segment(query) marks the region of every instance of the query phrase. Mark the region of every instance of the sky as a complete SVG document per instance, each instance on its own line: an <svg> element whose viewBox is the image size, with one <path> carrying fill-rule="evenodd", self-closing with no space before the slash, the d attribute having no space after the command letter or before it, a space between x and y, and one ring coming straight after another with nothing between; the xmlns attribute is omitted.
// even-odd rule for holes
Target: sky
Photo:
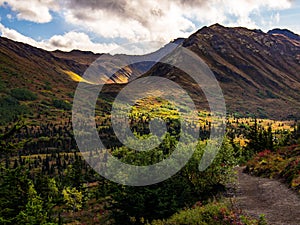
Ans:
<svg viewBox="0 0 300 225"><path fill-rule="evenodd" d="M266 32L274 28L284 28L289 29L296 33L300 34L300 0L294 0L205 0L79 0L0 0L0 35L16 41L24 42L37 47L52 51L57 49L65 51L76 49L98 53L108 53L113 52L125 45L136 43L153 43L148 45L155 49L179 37L187 37L202 27L218 23L228 27L241 26L253 29L260 29Z"/></svg>

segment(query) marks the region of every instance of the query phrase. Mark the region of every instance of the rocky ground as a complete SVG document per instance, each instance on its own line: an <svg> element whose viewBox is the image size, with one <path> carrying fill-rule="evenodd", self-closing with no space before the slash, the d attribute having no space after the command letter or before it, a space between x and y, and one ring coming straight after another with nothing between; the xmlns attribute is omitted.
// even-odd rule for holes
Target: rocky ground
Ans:
<svg viewBox="0 0 300 225"><path fill-rule="evenodd" d="M300 195L291 190L284 184L277 180L268 179L266 178L256 177L243 173L243 167L238 167L237 170L238 178L234 195L232 199L236 207L242 210L243 213L258 219L261 214L264 214L269 224L274 225L300 225Z"/></svg>

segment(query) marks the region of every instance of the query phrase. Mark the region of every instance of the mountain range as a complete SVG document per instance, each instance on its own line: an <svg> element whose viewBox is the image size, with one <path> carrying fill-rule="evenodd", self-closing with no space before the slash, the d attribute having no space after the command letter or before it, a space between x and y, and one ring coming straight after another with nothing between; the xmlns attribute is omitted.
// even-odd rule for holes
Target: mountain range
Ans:
<svg viewBox="0 0 300 225"><path fill-rule="evenodd" d="M204 27L185 39L179 39L175 41L198 55L211 69L219 82L224 94L228 112L243 116L249 116L266 117L274 119L300 119L300 36L288 30L275 29L266 33L260 30L251 30L241 27L229 28L216 24L209 27ZM0 42L0 97L10 95L12 89L21 88L29 90L37 95L36 103L43 104L57 99L71 101L78 82L82 80L82 76L91 63L101 56L109 58L113 56L75 50L69 52L55 51L51 52L33 47L27 44L17 42L1 37ZM159 64L141 63L137 65L130 65L121 69L107 82L105 90L110 94L115 94L128 82L141 75L146 76L161 76L175 81L189 91L195 98L201 91L195 82L178 69Z"/></svg>

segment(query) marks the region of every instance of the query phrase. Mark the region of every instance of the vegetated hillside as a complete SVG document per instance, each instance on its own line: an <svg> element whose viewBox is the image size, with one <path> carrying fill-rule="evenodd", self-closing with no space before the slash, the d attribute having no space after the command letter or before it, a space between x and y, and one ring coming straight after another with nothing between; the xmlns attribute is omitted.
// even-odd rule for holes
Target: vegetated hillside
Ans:
<svg viewBox="0 0 300 225"><path fill-rule="evenodd" d="M45 89L54 93L59 93L65 97L69 96L69 92L73 93L80 78L91 64L100 57L102 57L108 61L114 56L107 54L96 54L89 52L74 50L70 52L56 51L51 52L31 46L27 44L16 42L6 38L0 37L0 62L1 86L4 86L9 89L14 88L20 88L25 87L35 92L39 95L44 95ZM130 77L135 77L134 73L139 74L144 73L149 67L149 65L144 65L135 65L124 68L107 80L107 83L127 83Z"/></svg>
<svg viewBox="0 0 300 225"><path fill-rule="evenodd" d="M64 71L84 72L91 60L85 62L71 58L60 58L56 56L60 54L57 52L52 53L41 49L36 48L26 44L15 42L5 38L0 38L0 64L1 82L5 89L3 92L7 92L14 88L26 88L37 94L40 99L48 99L56 97L61 99L67 97L69 93L75 91L76 84Z"/></svg>
<svg viewBox="0 0 300 225"><path fill-rule="evenodd" d="M227 28L217 24L210 27L205 27L187 39L184 45L196 53L207 63L214 73L219 81L224 93L228 109L232 112L237 112L254 114L260 117L266 116L273 118L300 117L300 55L300 43L285 36L272 35L264 33L259 30L249 30L245 28Z"/></svg>
<svg viewBox="0 0 300 225"><path fill-rule="evenodd" d="M300 42L284 35L266 34L259 30L251 30L244 28L227 28L217 24L210 27L205 27L189 37L184 41L183 46L193 51L204 60L214 73L223 90L227 106L229 112L237 112L243 115L254 115L258 117L266 117L279 119L288 118L299 118L300 116L300 50ZM180 83L194 95L197 90L191 79L183 73L176 69L166 67L158 66L150 72L150 75L162 76L167 77Z"/></svg>
<svg viewBox="0 0 300 225"><path fill-rule="evenodd" d="M31 114L35 117L37 112L42 114L49 113L51 109L55 109L54 105L61 108L70 108L70 104L71 98L77 84L63 71L67 71L75 69L62 60L56 57L51 53L41 49L35 48L29 45L12 41L5 38L0 38L0 109L0 125L2 125L15 120L18 115L23 114ZM77 63L77 67L81 67L83 71L85 66Z"/></svg>
<svg viewBox="0 0 300 225"><path fill-rule="evenodd" d="M81 77L92 62L103 54L95 54L91 52L84 52L76 50L69 52L56 51L50 52L22 43L13 41L6 38L0 37L0 125L11 121L21 114L31 114L35 120L37 115L49 114L53 117L58 114L52 111L70 110L73 96L78 83L82 79ZM134 69L127 68L129 70L124 70L112 77L108 83L122 83L127 82L128 78L132 75ZM104 57L112 57L109 54ZM128 71L127 75L124 71Z"/></svg>
<svg viewBox="0 0 300 225"><path fill-rule="evenodd" d="M223 90L227 106L229 112L247 116L267 117L277 119L289 119L300 118L300 45L299 36L286 30L275 30L265 33L259 30L251 30L244 28L227 28L217 24L212 26L203 28L183 41L182 45L196 53L213 71ZM100 56L109 59L111 55L94 54L90 52L83 52L76 50L67 53L59 51L49 52L4 38L0 38L0 92L7 94L12 88L27 88L38 95L38 100L52 101L56 98L71 101L76 85L76 81L80 81L83 74L90 64ZM187 89L201 107L207 106L205 99L201 98L201 90L195 82L178 69L159 64L142 63L138 65L131 65L121 70L107 81L109 87L104 89L110 94L115 94L129 81L140 75L152 67L144 76L152 75L165 77L175 81Z"/></svg>
<svg viewBox="0 0 300 225"><path fill-rule="evenodd" d="M51 88L53 93L60 93L66 96L69 91L73 92L77 84L73 81L79 81L81 76L82 76L91 63L104 54L95 54L91 52L85 52L77 50L74 50L70 52L65 52L59 51L49 52L42 49L36 48L29 45L17 42L1 37L0 40L0 64L1 82L8 88L25 87L39 94L43 92L44 87L47 86L46 90ZM125 80L121 77L111 81L111 83L120 83L120 80ZM126 76L130 76L133 71L130 70ZM112 57L109 55L105 55L106 58Z"/></svg>
<svg viewBox="0 0 300 225"><path fill-rule="evenodd" d="M277 119L293 119L300 118L300 48L299 36L287 30L275 30L265 33L260 30L251 30L241 27L229 28L216 24L215 25L203 28L185 40L182 45L197 54L209 67L214 73L219 82L224 94L228 111L237 115ZM195 102L202 108L209 108L202 91L199 87L188 75L176 68L163 64L158 63L149 71L143 76L161 76L172 80L179 84L189 92Z"/></svg>

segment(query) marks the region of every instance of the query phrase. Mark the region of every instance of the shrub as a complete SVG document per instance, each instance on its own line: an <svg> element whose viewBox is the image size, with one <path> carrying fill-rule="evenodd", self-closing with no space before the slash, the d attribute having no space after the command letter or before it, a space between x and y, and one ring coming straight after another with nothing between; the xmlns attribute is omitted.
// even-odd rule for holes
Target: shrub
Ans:
<svg viewBox="0 0 300 225"><path fill-rule="evenodd" d="M5 83L1 80L1 77L0 80L0 91L4 91L6 87Z"/></svg>
<svg viewBox="0 0 300 225"><path fill-rule="evenodd" d="M270 178L279 177L279 174L283 171L287 164L287 162L281 155L277 153L273 153L269 150L265 150L265 151L257 153L252 160L250 160L247 164L246 171L254 175L259 176Z"/></svg>
<svg viewBox="0 0 300 225"><path fill-rule="evenodd" d="M259 153L251 160L247 164L246 171L254 175L271 178L276 177L280 178L284 178L285 182L291 187L295 189L300 191L300 147L296 146L291 146L280 149L276 152L272 152L268 150Z"/></svg>
<svg viewBox="0 0 300 225"><path fill-rule="evenodd" d="M53 106L59 109L70 110L71 110L72 106L68 101L56 99L54 100L53 101Z"/></svg>
<svg viewBox="0 0 300 225"><path fill-rule="evenodd" d="M287 182L292 188L294 188L300 192L300 156L295 156L297 157L293 157L282 172L281 175Z"/></svg>
<svg viewBox="0 0 300 225"><path fill-rule="evenodd" d="M37 95L29 90L28 89L20 88L15 88L17 89L12 89L11 91L11 95L15 98L21 101L33 101L37 99Z"/></svg>
<svg viewBox="0 0 300 225"><path fill-rule="evenodd" d="M1 107L0 114L0 125L4 125L5 124L13 121L17 119L18 116L29 113L30 111L27 106L23 105L20 104L17 99L14 98L10 96L2 96L4 97L0 97L0 109Z"/></svg>
<svg viewBox="0 0 300 225"><path fill-rule="evenodd" d="M47 90L52 90L52 88L50 82L46 81L44 85L44 89Z"/></svg>
<svg viewBox="0 0 300 225"><path fill-rule="evenodd" d="M191 206L195 202L200 199L203 201L207 201L209 197L213 197L218 192L224 190L224 185L231 180L232 174L232 168L235 163L233 156L233 150L226 140L219 153L214 161L209 168L202 172L199 171L199 163L204 151L204 144L199 144L193 157L186 166L173 176L167 180L163 182L149 186L141 187L122 186L118 185L113 188L115 191L111 193L112 200L111 205L111 209L113 213L113 217L118 224L142 224L141 220L150 221L157 219L167 218L179 210L187 206ZM164 158L162 149L158 149L148 157L145 154L142 161L140 155L139 158L144 164L149 164L149 162L156 162L157 158ZM132 162L132 155L129 149L126 154L122 148L123 160ZM117 149L114 154L120 154L120 149ZM148 152L142 152L143 155ZM185 148L189 148L188 144Z"/></svg>
<svg viewBox="0 0 300 225"><path fill-rule="evenodd" d="M226 204L220 203L210 203L203 206L196 206L191 209L183 210L175 214L168 219L164 220L156 220L147 225L217 225L229 225L233 224L240 225L251 225L260 224L260 221L252 220L247 217L240 214L228 208Z"/></svg>

